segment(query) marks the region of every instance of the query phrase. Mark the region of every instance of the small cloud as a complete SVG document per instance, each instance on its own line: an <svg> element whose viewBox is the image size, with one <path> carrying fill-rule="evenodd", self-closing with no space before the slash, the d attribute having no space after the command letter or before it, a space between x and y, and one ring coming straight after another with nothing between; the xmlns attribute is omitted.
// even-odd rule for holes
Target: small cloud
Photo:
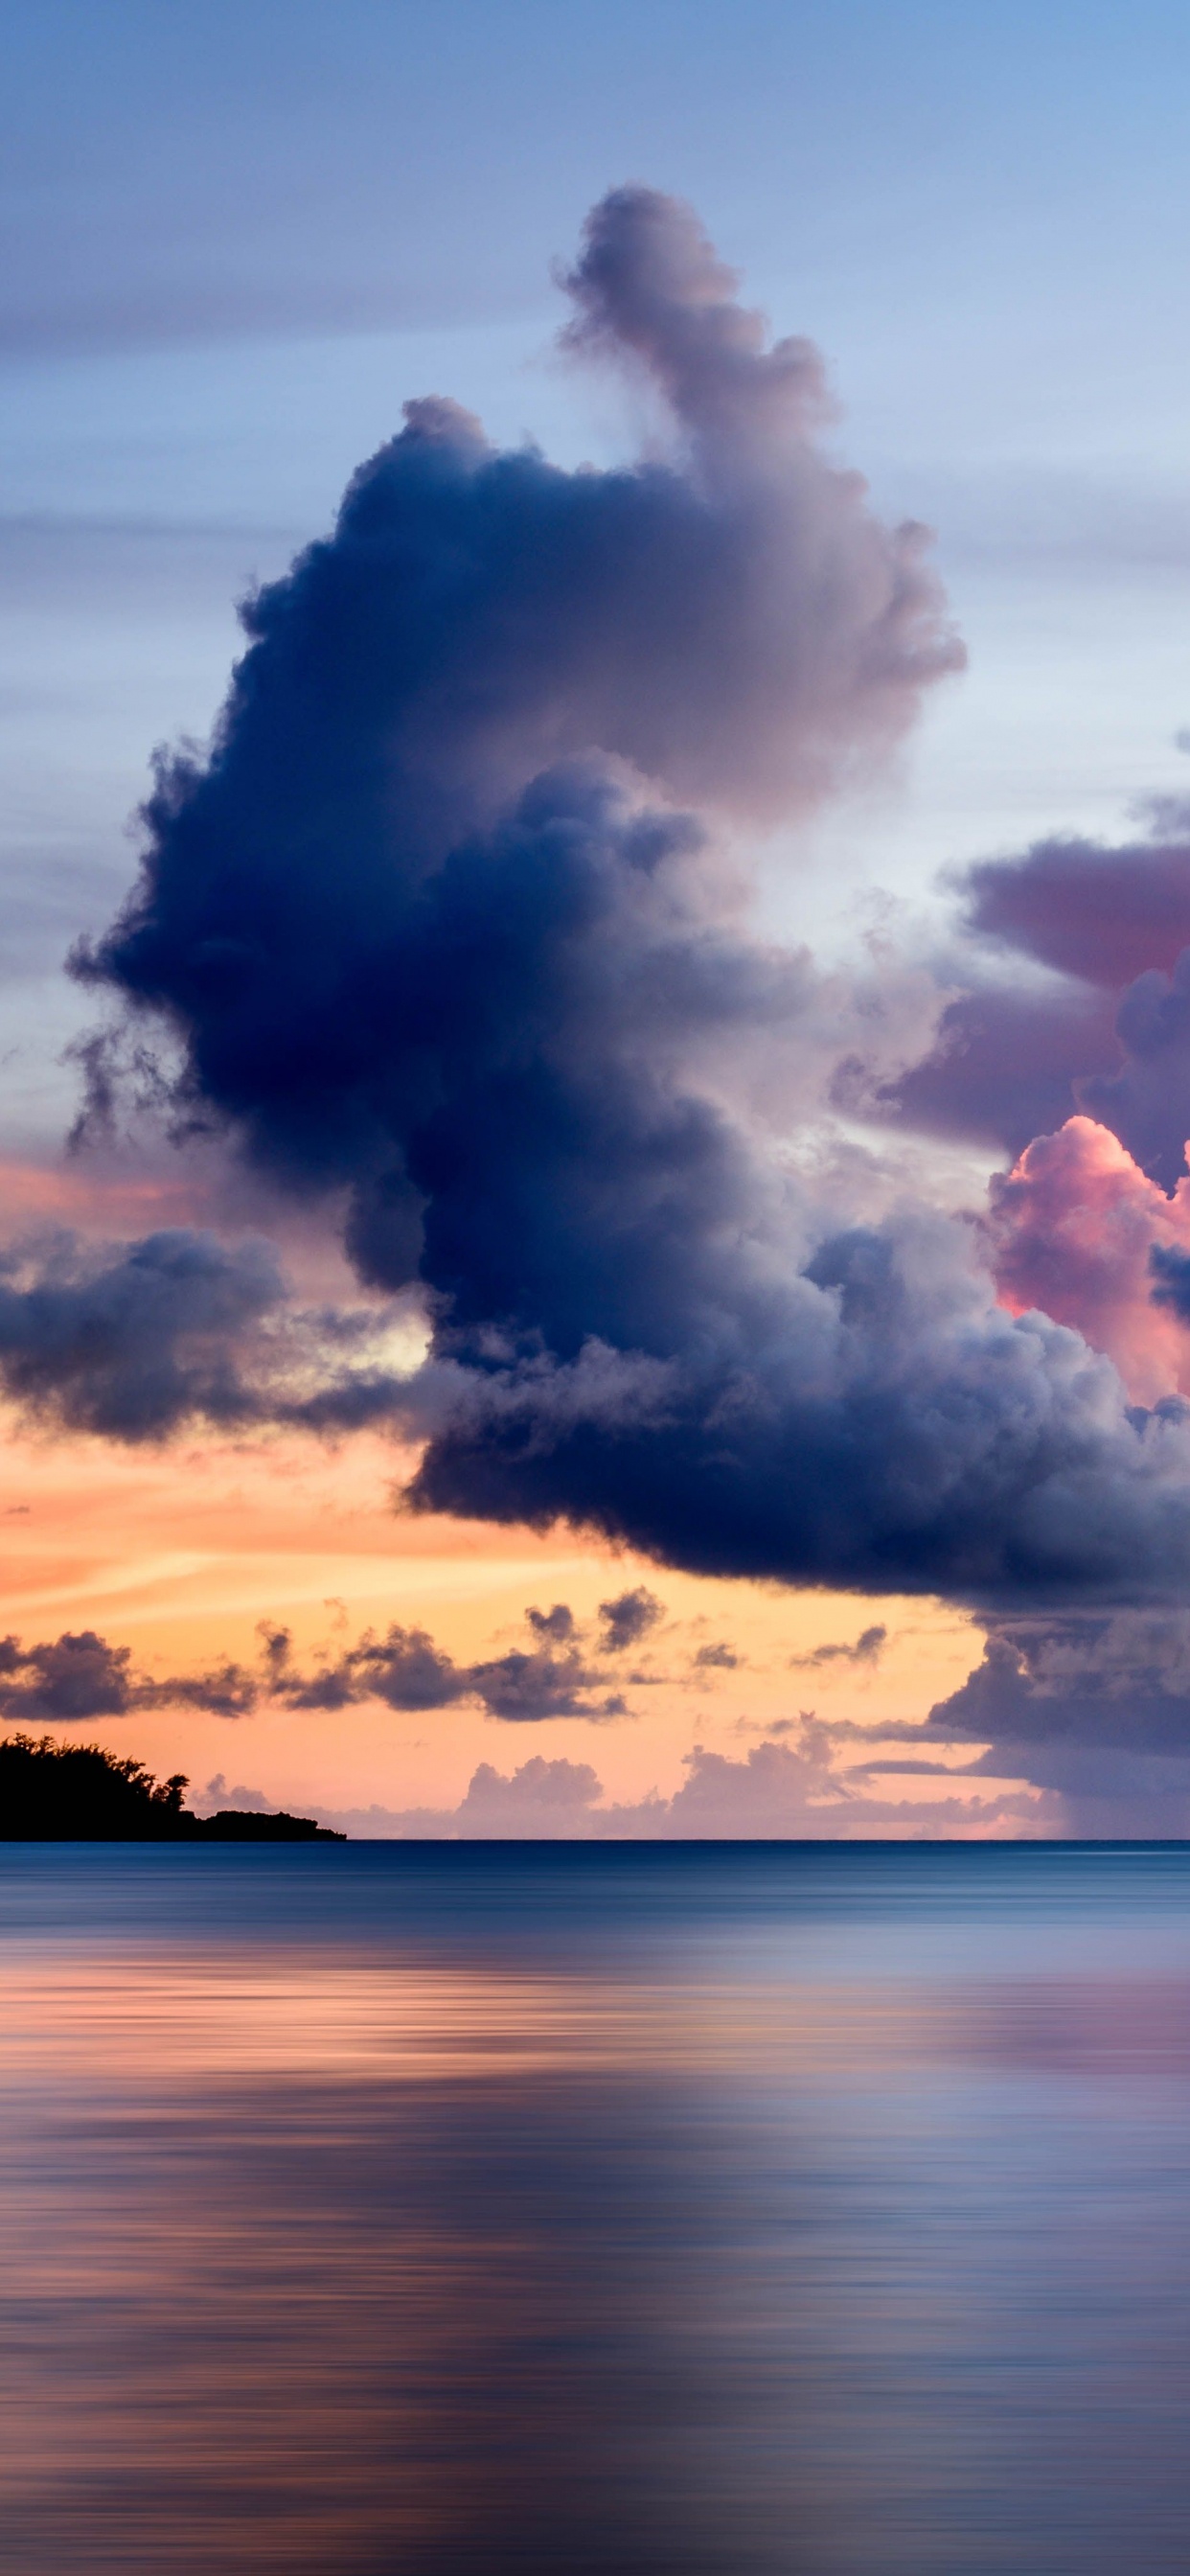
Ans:
<svg viewBox="0 0 1190 2576"><path fill-rule="evenodd" d="M260 1791L243 1784L236 1784L229 1788L224 1775L219 1771L208 1782L200 1800L195 1801L197 1812L214 1813L226 1810L262 1814L275 1812L275 1804Z"/></svg>
<svg viewBox="0 0 1190 2576"><path fill-rule="evenodd" d="M528 1608L525 1614L528 1625L541 1638L559 1644L566 1644L574 1637L576 1624L570 1608L565 1603L557 1603L546 1613L534 1607Z"/></svg>
<svg viewBox="0 0 1190 2576"><path fill-rule="evenodd" d="M599 1614L602 1625L600 1648L603 1653L618 1652L636 1643L664 1617L664 1605L642 1585L600 1604Z"/></svg>
<svg viewBox="0 0 1190 2576"><path fill-rule="evenodd" d="M695 1668L717 1668L727 1670L736 1670L742 1659L724 1640L701 1646L694 1657Z"/></svg>
<svg viewBox="0 0 1190 2576"><path fill-rule="evenodd" d="M950 1778L972 1776L971 1766L957 1766L938 1761L891 1757L848 1765L845 1775L848 1779L886 1774L892 1775L937 1776Z"/></svg>
<svg viewBox="0 0 1190 2576"><path fill-rule="evenodd" d="M815 1742L821 1737L823 1750L834 1731L818 1723L815 1710L800 1710L796 1716L772 1720L741 1717L735 1721L734 1732L738 1735L752 1735L766 1738L781 1739L791 1736L804 1736L807 1729L815 1729Z"/></svg>
<svg viewBox="0 0 1190 2576"><path fill-rule="evenodd" d="M379 1699L397 1711L419 1711L453 1705L469 1693L468 1675L419 1628L406 1629L395 1622L382 1639L369 1631L335 1663L323 1663L306 1675L295 1673L284 1656L271 1662L268 1679L272 1691L293 1706L332 1710L366 1699Z"/></svg>
<svg viewBox="0 0 1190 2576"><path fill-rule="evenodd" d="M884 1624L874 1624L863 1631L855 1641L824 1644L806 1654L793 1656L789 1659L791 1669L819 1668L836 1661L854 1666L877 1663L887 1641L888 1631Z"/></svg>
<svg viewBox="0 0 1190 2576"><path fill-rule="evenodd" d="M0 1716L8 1720L59 1722L125 1714L138 1701L129 1647L113 1647L94 1631L64 1632L59 1638L25 1648L12 1636L0 1640Z"/></svg>
<svg viewBox="0 0 1190 2576"><path fill-rule="evenodd" d="M593 1717L622 1712L622 1702L613 1709L607 1702L592 1706L589 1694L596 1677L572 1646L560 1654L545 1646L528 1651L517 1649L467 1668L466 1686L482 1703L488 1715L509 1722L532 1722L561 1717Z"/></svg>

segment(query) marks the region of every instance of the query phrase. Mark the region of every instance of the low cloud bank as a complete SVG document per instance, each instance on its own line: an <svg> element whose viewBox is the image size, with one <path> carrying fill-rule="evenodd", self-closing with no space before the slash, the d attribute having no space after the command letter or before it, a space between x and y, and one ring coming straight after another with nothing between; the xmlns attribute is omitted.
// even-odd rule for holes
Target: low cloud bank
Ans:
<svg viewBox="0 0 1190 2576"><path fill-rule="evenodd" d="M1043 1804L1021 1792L903 1804L877 1798L839 1781L811 1724L800 1746L765 1740L738 1760L698 1747L686 1758L686 1778L671 1799L653 1795L635 1803L605 1804L598 1776L590 1765L535 1757L505 1776L487 1762L478 1767L459 1806L449 1809L392 1810L376 1807L320 1813L322 1819L355 1836L383 1839L521 1839L594 1840L963 1838L973 1834L1026 1835L1052 1830Z"/></svg>

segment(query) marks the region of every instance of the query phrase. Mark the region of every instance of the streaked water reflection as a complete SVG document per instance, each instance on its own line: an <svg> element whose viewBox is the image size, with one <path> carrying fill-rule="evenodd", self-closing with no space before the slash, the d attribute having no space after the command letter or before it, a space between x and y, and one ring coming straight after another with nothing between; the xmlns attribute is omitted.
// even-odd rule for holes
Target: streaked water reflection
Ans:
<svg viewBox="0 0 1190 2576"><path fill-rule="evenodd" d="M1190 2561L1190 1854L1172 1851L530 1850L364 1846L337 1850L6 1851L0 1861L3 2564L18 2576L188 2572L669 2576L1158 2576Z"/></svg>

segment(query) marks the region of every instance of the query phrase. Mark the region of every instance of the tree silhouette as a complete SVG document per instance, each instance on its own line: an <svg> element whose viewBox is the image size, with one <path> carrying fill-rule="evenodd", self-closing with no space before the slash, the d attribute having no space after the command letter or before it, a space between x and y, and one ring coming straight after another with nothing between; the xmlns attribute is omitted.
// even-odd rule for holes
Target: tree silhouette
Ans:
<svg viewBox="0 0 1190 2576"><path fill-rule="evenodd" d="M0 1740L0 1841L147 1841L246 1840L291 1841L345 1839L308 1819L226 1809L202 1820L182 1805L188 1777L178 1772L160 1783L139 1759L115 1756L96 1744L70 1744L20 1733Z"/></svg>

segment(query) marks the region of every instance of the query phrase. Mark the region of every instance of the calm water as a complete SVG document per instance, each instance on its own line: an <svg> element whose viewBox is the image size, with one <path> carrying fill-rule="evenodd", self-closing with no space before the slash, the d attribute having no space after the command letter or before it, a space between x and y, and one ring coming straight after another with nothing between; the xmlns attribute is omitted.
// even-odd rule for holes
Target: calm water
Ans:
<svg viewBox="0 0 1190 2576"><path fill-rule="evenodd" d="M0 2148L0 2527L10 2576L259 2576L481 2576L1100 2576L1186 2570L1190 2560L1190 1853L1180 1849L362 1847L0 1852L4 2112Z"/></svg>

